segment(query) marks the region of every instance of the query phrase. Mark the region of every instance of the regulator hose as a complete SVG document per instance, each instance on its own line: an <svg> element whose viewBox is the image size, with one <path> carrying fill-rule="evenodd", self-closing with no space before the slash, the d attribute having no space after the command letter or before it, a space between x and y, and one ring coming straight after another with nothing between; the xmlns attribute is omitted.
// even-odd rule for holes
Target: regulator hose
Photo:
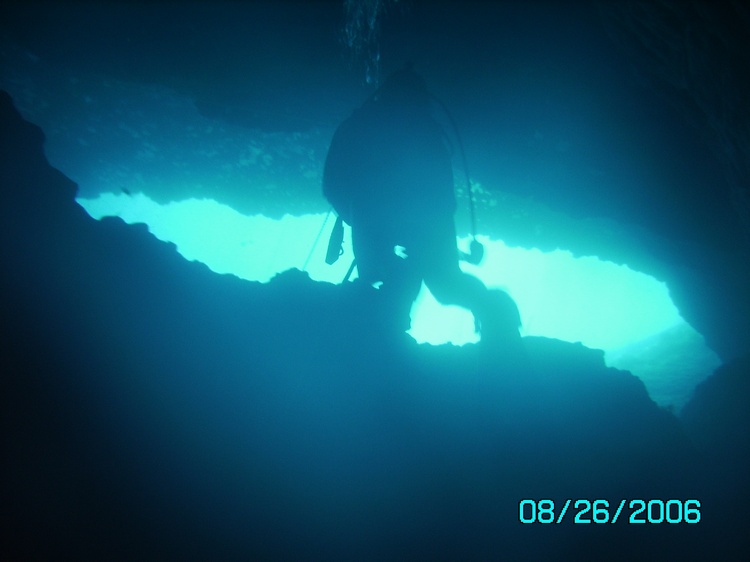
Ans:
<svg viewBox="0 0 750 562"><path fill-rule="evenodd" d="M470 214L471 234L472 238L469 249L469 254L461 252L461 259L473 265L479 265L482 261L484 257L484 246L476 239L476 225L474 195L473 186L470 177L466 155L460 133L455 121L452 115L443 102L431 94L431 98L436 102L448 119L455 135L462 161L464 171L468 194Z"/></svg>

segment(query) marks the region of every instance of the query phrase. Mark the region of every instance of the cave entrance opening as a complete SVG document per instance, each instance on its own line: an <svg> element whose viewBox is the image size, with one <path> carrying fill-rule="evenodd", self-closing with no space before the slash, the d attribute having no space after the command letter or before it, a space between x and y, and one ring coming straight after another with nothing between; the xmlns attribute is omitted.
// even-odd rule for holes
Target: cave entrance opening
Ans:
<svg viewBox="0 0 750 562"><path fill-rule="evenodd" d="M681 317L665 284L641 272L591 256L577 257L566 251L543 252L537 249L513 247L480 235L486 254L483 265L477 266L462 262L461 267L479 278L488 286L505 289L518 304L523 324L522 335L550 337L604 350L607 365L630 370L644 381L653 399L662 405L680 407L688 400L695 385L711 373L720 362L703 340ZM118 216L128 223L145 223L153 235L162 240L172 242L186 259L201 262L217 273L229 273L251 281L267 282L278 273L293 268L302 269L307 260L307 271L313 280L340 284L352 259L349 231L344 234L345 255L332 266L325 263L326 244L318 244L313 255L309 256L311 242L319 232L324 213L271 219L261 215L247 216L212 200L192 199L160 205L142 194L105 193L94 199L77 200L92 217ZM471 313L455 306L440 306L424 286L413 306L411 336L419 343L464 345L478 341ZM460 248L468 249L469 237L458 241Z"/></svg>

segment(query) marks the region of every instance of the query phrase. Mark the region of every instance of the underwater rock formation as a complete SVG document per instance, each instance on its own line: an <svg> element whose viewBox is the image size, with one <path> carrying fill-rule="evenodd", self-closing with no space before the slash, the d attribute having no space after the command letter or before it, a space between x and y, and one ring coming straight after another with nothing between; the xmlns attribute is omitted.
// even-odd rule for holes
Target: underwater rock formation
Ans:
<svg viewBox="0 0 750 562"><path fill-rule="evenodd" d="M747 33L750 28L750 8L740 1L707 2L684 2L672 0L662 0L655 2L600 2L597 7L619 46L629 54L634 70L653 83L693 126L710 132L710 145L724 164L729 196L744 233L744 244L750 247L750 170L747 165L750 148L750 115L746 101L750 92L750 56L748 49Z"/></svg>
<svg viewBox="0 0 750 562"><path fill-rule="evenodd" d="M673 199L693 200L688 208L695 215L694 232L701 238L692 242L692 247L677 248L673 261L695 268L696 275L675 274L669 285L682 300L679 305L685 318L704 333L710 346L726 361L740 357L750 350L750 249L750 112L747 102L750 93L750 11L746 3L730 0L716 2L667 0L649 2L595 2L610 36L631 64L633 74L678 113L704 141L703 159L712 154L720 164L723 176L691 194L676 192ZM716 211L707 211L706 207L724 199L733 212L720 221ZM730 243L711 240L714 232L728 234L736 230ZM712 299L695 298L702 292L718 296ZM701 194L710 196L704 204L698 203Z"/></svg>
<svg viewBox="0 0 750 562"><path fill-rule="evenodd" d="M657 407L634 375L605 367L600 352L554 340L524 337L522 357L480 344L461 347L417 345L410 338L378 329L374 291L315 282L294 269L265 284L246 282L182 259L172 245L157 241L143 226L130 226L116 218L93 221L73 200L75 185L45 162L41 129L21 119L4 92L0 97L0 248L2 259L2 403L6 438L3 456L4 558L201 559L569 559L594 556L615 560L668 556L687 559L707 553L728 560L748 543L738 531L748 521L728 481L714 481L718 474L740 474L742 465L718 472L672 414ZM519 523L520 501L554 499L559 514L566 499L609 500L613 512L621 499L701 500L700 524L630 524L625 516L615 524L574 524L574 517L592 519L575 504L562 524ZM710 423L710 407L688 409L694 436ZM713 446L726 452L747 435L746 425Z"/></svg>
<svg viewBox="0 0 750 562"><path fill-rule="evenodd" d="M708 459L718 474L726 474L721 479L733 483L734 487L727 487L727 500L732 502L738 512L750 499L750 481L747 477L747 470L750 465L750 440L747 435L750 424L750 355L722 366L711 376L696 388L693 399L681 412L680 417L696 446L707 454Z"/></svg>

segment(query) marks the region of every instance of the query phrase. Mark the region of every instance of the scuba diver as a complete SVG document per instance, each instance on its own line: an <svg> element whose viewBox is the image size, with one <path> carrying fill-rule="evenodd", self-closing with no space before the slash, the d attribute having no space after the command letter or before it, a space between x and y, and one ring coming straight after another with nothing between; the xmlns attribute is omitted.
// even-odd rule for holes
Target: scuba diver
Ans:
<svg viewBox="0 0 750 562"><path fill-rule="evenodd" d="M323 193L338 214L336 230L342 231L341 220L351 225L353 250L359 279L364 283L379 287L379 309L384 320L406 330L410 327L410 310L423 282L442 305L458 305L472 312L483 341L495 337L518 336L518 312L512 300L503 291L489 291L480 280L460 269L454 216L456 205L451 157L443 129L431 114L431 96L422 77L408 65L389 76L375 94L338 127L331 142L324 168ZM516 316L508 330L508 314Z"/></svg>

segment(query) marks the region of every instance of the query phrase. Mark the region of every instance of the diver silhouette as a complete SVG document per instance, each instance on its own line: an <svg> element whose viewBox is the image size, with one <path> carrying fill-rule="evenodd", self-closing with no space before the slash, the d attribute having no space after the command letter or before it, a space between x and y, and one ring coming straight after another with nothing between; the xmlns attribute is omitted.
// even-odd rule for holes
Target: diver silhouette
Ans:
<svg viewBox="0 0 750 562"><path fill-rule="evenodd" d="M444 131L431 114L431 96L422 77L408 65L389 76L375 94L338 127L331 142L324 169L323 192L338 214L338 227L342 220L351 226L353 248L359 279L365 284L379 286L379 310L385 321L395 323L399 329L408 329L411 306L424 282L437 301L444 305L457 305L472 311L482 340L518 335L518 312L512 300L501 291L489 291L480 280L460 269L454 218L456 206L451 158Z"/></svg>

